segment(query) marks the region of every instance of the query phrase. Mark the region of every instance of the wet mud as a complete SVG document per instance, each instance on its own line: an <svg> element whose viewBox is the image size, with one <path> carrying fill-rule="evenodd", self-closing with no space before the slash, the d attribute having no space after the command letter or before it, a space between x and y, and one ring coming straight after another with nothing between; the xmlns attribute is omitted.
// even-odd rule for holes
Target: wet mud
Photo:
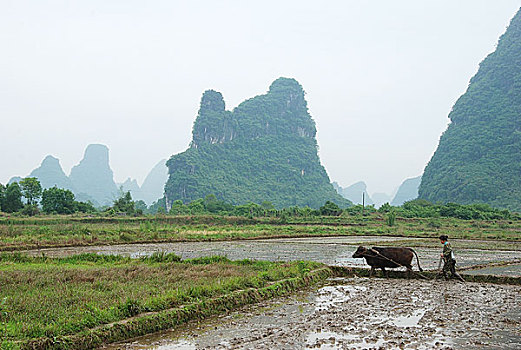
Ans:
<svg viewBox="0 0 521 350"><path fill-rule="evenodd" d="M109 349L349 349L467 349L471 348L490 349L521 349L521 286L438 281L352 278L332 280L330 284L314 291L301 292L293 297L266 302L198 323L190 323L173 331L156 334L127 343L112 345ZM247 259L281 261L294 260L311 260L331 265L351 267L367 267L364 260L351 257L359 244L373 246L396 237L329 237L235 241L168 243L62 248L27 251L30 255L63 256L81 253L116 254L133 257L149 255L155 252L175 253L185 259L213 255L223 255L233 260ZM521 277L521 251L491 250L472 249L455 239L452 244L456 251L457 267L466 270L464 274L484 274ZM417 238L400 238L400 242L417 250L422 268L434 270L438 268L440 248L423 247ZM467 270L479 264L479 269ZM413 260L413 266L416 271L418 266Z"/></svg>
<svg viewBox="0 0 521 350"><path fill-rule="evenodd" d="M371 246L384 241L396 240L395 237L354 236L350 237L328 237L235 241L166 243L76 247L55 248L25 251L31 255L45 255L50 257L63 256L82 253L115 254L134 257L149 255L155 252L175 253L184 259L204 256L223 255L233 260L248 259L277 261L300 260L310 260L332 265L352 267L361 267L366 266L364 259L355 259L351 257L359 244ZM521 251L516 251L468 249L458 249L458 240L454 240L453 245L456 250L457 257L457 268L489 263L494 262L512 262L521 259ZM404 245L414 248L418 253L422 269L434 269L438 268L440 248L427 248L414 246L418 238L400 238ZM417 270L416 262L412 265Z"/></svg>
<svg viewBox="0 0 521 350"><path fill-rule="evenodd" d="M351 278L331 280L329 285L288 298L274 300L199 323L192 323L172 331L160 333L125 343L111 345L108 349L327 349L465 349L473 348L488 349L521 349L521 286L434 281Z"/></svg>
<svg viewBox="0 0 521 350"><path fill-rule="evenodd" d="M494 266L488 267L472 270L467 270L463 273L473 275L489 275L500 276L517 277L521 277L521 264L511 264L513 265L498 266Z"/></svg>

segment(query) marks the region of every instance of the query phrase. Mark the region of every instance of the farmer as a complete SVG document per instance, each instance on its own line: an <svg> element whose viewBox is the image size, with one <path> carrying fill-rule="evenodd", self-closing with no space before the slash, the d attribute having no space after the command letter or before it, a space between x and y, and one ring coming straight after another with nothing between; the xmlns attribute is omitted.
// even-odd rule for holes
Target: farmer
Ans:
<svg viewBox="0 0 521 350"><path fill-rule="evenodd" d="M448 241L448 235L441 235L439 238L441 243L443 246L443 252L441 253L441 257L444 261L444 265L442 271L442 273L445 279L448 279L447 273L450 271L451 277L456 278L463 282L465 280L455 271L455 267L456 261L454 258L454 254L451 245Z"/></svg>

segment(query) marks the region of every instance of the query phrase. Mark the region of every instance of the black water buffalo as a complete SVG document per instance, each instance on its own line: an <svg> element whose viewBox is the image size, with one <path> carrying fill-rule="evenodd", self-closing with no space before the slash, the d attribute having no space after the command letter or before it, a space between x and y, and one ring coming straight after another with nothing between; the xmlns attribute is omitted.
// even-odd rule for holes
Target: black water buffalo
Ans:
<svg viewBox="0 0 521 350"><path fill-rule="evenodd" d="M368 265L371 265L370 277L376 268L380 268L385 276L387 275L386 267L391 268L395 268L405 266L409 274L412 272L412 267L411 263L413 258L413 253L416 257L419 271L423 271L420 266L418 257L415 251L411 248L397 247L378 247L366 248L360 245L352 257L355 258L365 258Z"/></svg>

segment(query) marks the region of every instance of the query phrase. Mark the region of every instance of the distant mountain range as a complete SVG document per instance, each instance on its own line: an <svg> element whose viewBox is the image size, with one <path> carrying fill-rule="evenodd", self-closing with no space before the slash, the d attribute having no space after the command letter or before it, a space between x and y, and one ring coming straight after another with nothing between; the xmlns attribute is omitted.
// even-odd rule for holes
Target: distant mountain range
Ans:
<svg viewBox="0 0 521 350"><path fill-rule="evenodd" d="M91 198L100 205L104 205L111 204L118 196L118 188L113 179L113 173L109 165L109 149L105 145L91 144L86 149L83 158L80 163L72 168L69 177L73 187L72 188L73 192L79 197Z"/></svg>
<svg viewBox="0 0 521 350"><path fill-rule="evenodd" d="M149 205L163 197L165 184L168 178L168 169L166 165L166 159L163 159L156 164L148 174L140 187L137 183L137 181L129 178L121 185L124 191L130 191L133 197L134 198L142 200Z"/></svg>
<svg viewBox="0 0 521 350"><path fill-rule="evenodd" d="M372 197L368 193L366 182L360 181L355 183L347 187L343 188L338 183L333 182L334 187L340 195L356 204L362 204L362 198L364 197L366 205L373 205L378 208L385 203L389 203L394 206L399 206L406 202L418 198L418 190L421 180L421 176L418 177L407 179L400 185L394 196L383 193L373 193Z"/></svg>
<svg viewBox="0 0 521 350"><path fill-rule="evenodd" d="M347 187L343 188L335 182L333 184L334 187L339 194L345 198L349 200L355 204L362 204L364 198L365 205L373 205L374 203L367 191L367 186L365 182L359 181Z"/></svg>
<svg viewBox="0 0 521 350"><path fill-rule="evenodd" d="M115 183L113 179L113 172L109 165L109 149L105 145L91 144L86 148L83 159L71 169L71 173L68 177L62 169L59 159L51 155L46 156L39 167L32 171L28 176L38 178L43 188L57 187L71 190L75 195L77 200L84 201L90 201L96 206L111 205L120 194L121 190L131 192L133 199L142 200L148 205L163 197L165 184L168 178L168 168L164 159L158 162L149 173L140 187L135 179L128 178L124 183ZM421 176L415 178L407 179L402 183L394 196L383 193L375 193L369 196L366 183L362 181L357 182L343 189L336 181L332 183L333 189L344 198L355 204L362 204L362 193L365 193L365 205L373 205L377 208L388 201L395 206L401 205L405 202L418 197L418 190L421 180ZM17 176L10 179L9 183L23 179Z"/></svg>
<svg viewBox="0 0 521 350"><path fill-rule="evenodd" d="M86 148L83 159L77 165L72 168L69 177L65 174L58 159L50 155L46 156L39 167L32 171L28 176L38 178L43 188L57 187L71 190L75 195L77 200L84 201L90 201L96 206L111 205L120 194L120 186L125 191L130 191L134 200L142 200L146 203L150 204L163 196L164 187L167 177L166 160L161 160L150 172L140 188L136 180L129 179L122 184L117 185L114 181L113 174L109 164L109 150L107 146L98 144L91 144ZM22 177L13 177L9 182L20 181Z"/></svg>
<svg viewBox="0 0 521 350"><path fill-rule="evenodd" d="M421 181L422 176L418 176L418 177L407 179L401 184L396 193L396 194L390 204L394 206L401 206L406 202L418 198L418 191Z"/></svg>

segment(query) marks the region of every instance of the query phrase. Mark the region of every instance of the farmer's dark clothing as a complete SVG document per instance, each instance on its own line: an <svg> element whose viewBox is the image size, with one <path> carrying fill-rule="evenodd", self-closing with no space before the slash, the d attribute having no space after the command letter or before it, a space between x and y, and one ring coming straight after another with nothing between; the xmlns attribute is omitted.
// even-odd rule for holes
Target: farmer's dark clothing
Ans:
<svg viewBox="0 0 521 350"><path fill-rule="evenodd" d="M455 267L456 261L453 259L446 260L444 259L443 273L446 278L447 276L447 274L450 270L451 275L455 276L454 275L456 274L455 269Z"/></svg>
<svg viewBox="0 0 521 350"><path fill-rule="evenodd" d="M443 248L443 258L444 264L442 272L444 277L447 279L449 270L452 278L453 277L457 278L461 281L465 280L457 273L455 269L456 261L454 258L453 250L449 242L445 242Z"/></svg>
<svg viewBox="0 0 521 350"><path fill-rule="evenodd" d="M449 242L445 242L443 248L443 258L445 262L449 261L450 259L454 259L453 252L451 245Z"/></svg>

